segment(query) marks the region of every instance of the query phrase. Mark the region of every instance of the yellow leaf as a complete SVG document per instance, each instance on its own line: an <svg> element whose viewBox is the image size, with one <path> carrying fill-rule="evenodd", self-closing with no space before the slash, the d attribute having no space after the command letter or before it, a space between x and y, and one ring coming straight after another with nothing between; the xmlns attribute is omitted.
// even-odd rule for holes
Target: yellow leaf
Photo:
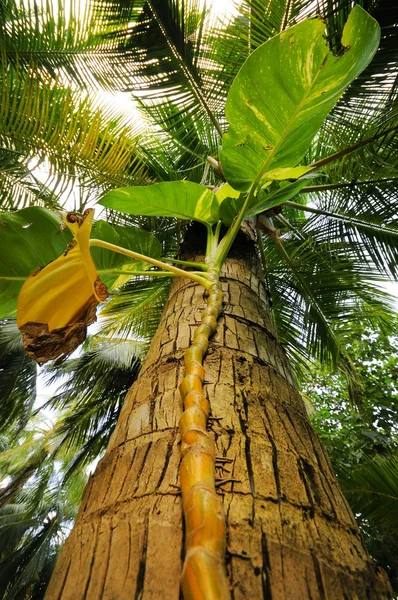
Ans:
<svg viewBox="0 0 398 600"><path fill-rule="evenodd" d="M74 238L62 256L30 275L22 288L18 299L17 322L22 334L25 348L28 354L41 363L61 356L65 357L76 349L85 339L87 326L96 320L96 305L108 296L106 287L99 279L90 253L89 240L95 211L91 209L86 211L82 219L73 213L63 215L63 220L73 234Z"/></svg>
<svg viewBox="0 0 398 600"><path fill-rule="evenodd" d="M215 195L217 199L219 204L226 198L228 197L233 198L239 198L240 194L240 192L232 188L228 183L225 183L219 187L215 193Z"/></svg>
<svg viewBox="0 0 398 600"><path fill-rule="evenodd" d="M296 166L298 167L286 168L280 168L269 171L264 174L264 179L276 180L297 179L301 177L305 174L315 169L314 167L308 166Z"/></svg>

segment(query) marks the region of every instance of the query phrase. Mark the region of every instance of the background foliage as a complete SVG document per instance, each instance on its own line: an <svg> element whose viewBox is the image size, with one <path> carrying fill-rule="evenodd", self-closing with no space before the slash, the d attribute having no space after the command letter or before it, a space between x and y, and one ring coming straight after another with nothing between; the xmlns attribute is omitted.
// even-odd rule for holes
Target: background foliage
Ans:
<svg viewBox="0 0 398 600"><path fill-rule="evenodd" d="M345 380L339 375L324 374L318 365L311 368L302 383L302 389L312 406L312 421L326 447L339 480L355 514L371 555L389 574L394 590L398 593L398 524L397 520L398 506L398 334L387 336L379 330L363 330L358 326L357 335L350 344L350 352L363 382L361 409L356 409L350 404Z"/></svg>

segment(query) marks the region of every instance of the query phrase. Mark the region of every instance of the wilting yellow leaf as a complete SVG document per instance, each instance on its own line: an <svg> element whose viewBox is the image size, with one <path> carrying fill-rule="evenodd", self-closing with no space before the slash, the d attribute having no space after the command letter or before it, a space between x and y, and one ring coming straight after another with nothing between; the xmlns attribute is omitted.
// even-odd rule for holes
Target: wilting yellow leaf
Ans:
<svg viewBox="0 0 398 600"><path fill-rule="evenodd" d="M87 326L96 320L96 305L107 297L106 287L99 279L90 253L89 240L94 214L94 210L87 210L82 219L71 213L63 216L64 222L72 232L74 237L63 255L43 268L30 275L22 288L18 299L17 322L22 334L25 348L29 355L41 363L61 356L65 357L76 349L85 339Z"/></svg>

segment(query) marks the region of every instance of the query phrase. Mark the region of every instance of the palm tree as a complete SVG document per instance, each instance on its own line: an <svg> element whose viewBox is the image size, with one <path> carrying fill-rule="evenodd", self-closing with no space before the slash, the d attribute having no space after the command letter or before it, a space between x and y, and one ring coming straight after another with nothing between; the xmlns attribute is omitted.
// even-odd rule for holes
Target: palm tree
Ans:
<svg viewBox="0 0 398 600"><path fill-rule="evenodd" d="M361 395L357 379L343 345L354 318L390 325L391 310L386 307L386 295L376 285L383 276L396 276L396 240L393 181L396 176L396 142L395 79L390 76L395 33L390 5L362 2L384 25L381 49L360 78L347 90L325 121L302 161L303 171L284 173L288 185L272 182L258 193L257 204L251 192L244 208L251 207L256 225L237 235L218 282L215 278L205 321L195 336L199 309L207 307L202 289L192 282L206 282L204 231L196 226L187 229L179 259L202 273L173 281L161 321L138 380L129 393L105 455L88 485L74 530L68 539L48 592L49 599L63 594L75 597L177 597L181 567L182 515L177 468L179 457L177 426L181 411L176 388L182 377L182 355L191 342L202 350L188 355L183 395L195 394L205 413L208 409L201 388L191 389L195 378L204 379L211 408L210 422L216 444L217 487L222 491L227 531L227 571L234 597L366 597L389 597L388 584L370 562L346 502L337 485L324 450L310 426L292 374L292 363L298 373L305 360L314 355L346 371L353 399ZM219 165L219 136L229 128L223 113L228 90L244 60L272 36L319 10L327 20L329 38L336 51L342 53L341 33L351 3L321 3L315 10L311 2L249 2L241 5L239 15L217 32L200 4L152 1L113 11L112 3L102 10L110 25L103 37L98 36L98 59L90 65L90 52L77 52L76 65L66 52L47 52L45 62L32 46L25 51L37 70L71 70L74 77L99 77L133 91L150 124L135 146L140 158L145 157L147 179L186 180L217 188L224 177L243 193L248 189L234 173L231 135L225 138ZM127 313L135 292L134 279L104 307L105 328L117 313ZM152 216L182 216L176 208L157 212L133 208L137 198L149 202L148 188L128 190L131 211L149 218L129 222L150 227ZM226 226L242 212L242 201L228 188L221 215ZM195 597L189 580L196 563L188 556L185 583L187 597ZM302 174L322 167L322 178L307 185ZM207 531L203 541L216 544L219 556L223 554L223 534L211 538ZM107 205L130 212L117 193L108 197ZM216 329L205 364L205 376L199 363L205 351L207 336ZM114 321L118 336L128 329L122 315L120 326ZM101 272L110 271L97 253L96 263ZM132 270L131 260L118 264L118 271ZM152 270L143 280L147 285L160 274ZM194 210L188 216L212 221ZM192 541L197 529L187 519ZM113 278L111 285L118 290L123 280ZM183 182L172 190L186 191L189 187ZM233 100L226 114L233 123ZM224 528L216 517L210 528ZM54 219L51 235L56 236L58 226ZM224 296L223 314L215 326ZM209 503L221 503L212 492ZM172 260L164 252L163 267ZM117 229L124 242L129 236ZM239 94L254 92L241 87ZM223 597L230 593L224 583ZM253 160L244 166L250 172Z"/></svg>

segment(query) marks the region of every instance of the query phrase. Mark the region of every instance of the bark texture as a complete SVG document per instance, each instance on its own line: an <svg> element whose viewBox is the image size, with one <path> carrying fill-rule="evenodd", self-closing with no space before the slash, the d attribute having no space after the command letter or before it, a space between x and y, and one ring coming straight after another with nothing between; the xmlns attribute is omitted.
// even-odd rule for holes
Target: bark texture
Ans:
<svg viewBox="0 0 398 600"><path fill-rule="evenodd" d="M224 296L224 311L205 360L205 389L211 405L210 426L213 432L218 457L230 459L231 463L219 461L220 486L227 523L227 570L233 600L375 600L392 598L387 577L369 558L349 507L332 473L330 462L318 437L310 426L302 400L296 389L285 354L276 340L256 262L252 255L227 260L221 279ZM183 377L183 356L199 323L205 300L202 289L186 281L174 281L160 325L139 378L129 392L106 454L89 480L74 529L63 549L46 596L46 600L141 600L178 600L180 593L180 580L183 558L183 525L178 473L180 459L178 423L183 409L178 387Z"/></svg>

